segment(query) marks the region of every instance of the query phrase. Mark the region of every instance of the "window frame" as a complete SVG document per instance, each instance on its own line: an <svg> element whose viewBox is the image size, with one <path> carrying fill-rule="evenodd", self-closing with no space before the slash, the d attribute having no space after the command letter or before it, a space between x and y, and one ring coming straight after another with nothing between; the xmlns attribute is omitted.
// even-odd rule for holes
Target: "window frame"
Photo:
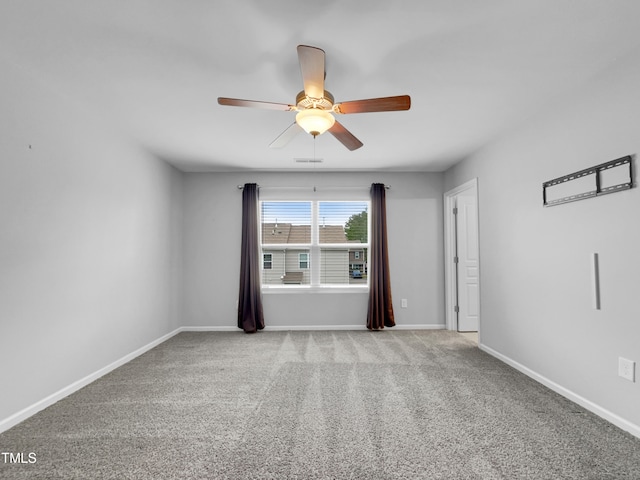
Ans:
<svg viewBox="0 0 640 480"><path fill-rule="evenodd" d="M273 268L273 253L270 252L266 253L263 250L262 254L262 258L263 260L262 265L262 269L265 270L272 270ZM269 260L266 259L267 256L269 256ZM269 264L269 267L266 267L267 263Z"/></svg>
<svg viewBox="0 0 640 480"><path fill-rule="evenodd" d="M306 252L298 252L298 266L300 271L309 272L309 283L299 284L283 284L265 283L261 277L261 290L266 293L273 293L314 292L318 293L341 292L369 292L369 278L367 274L363 282L351 283L351 273L350 250L356 247L361 252L370 248L371 228L371 202L369 196L365 197L338 199L329 197L316 199L302 198L280 198L276 197L260 200L258 218L260 235L262 236L263 226L263 203L309 203L311 207L311 239L309 244L304 243L286 244L263 244L260 237L260 248L262 254L264 249L280 250L286 252L286 250L306 250ZM329 202L342 203L366 203L367 219L367 243L320 243L319 233L322 223L320 216L320 204ZM347 249L347 255L348 283L321 283L321 266L322 250L336 250L338 249ZM361 255L359 260L363 265L368 264L363 270L370 271L369 255ZM302 255L307 255L307 268L302 267L300 259Z"/></svg>

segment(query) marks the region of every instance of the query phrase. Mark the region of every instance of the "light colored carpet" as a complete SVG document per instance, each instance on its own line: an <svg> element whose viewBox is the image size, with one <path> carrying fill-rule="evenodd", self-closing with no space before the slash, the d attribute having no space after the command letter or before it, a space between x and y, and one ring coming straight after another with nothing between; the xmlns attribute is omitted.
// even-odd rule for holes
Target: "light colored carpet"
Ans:
<svg viewBox="0 0 640 480"><path fill-rule="evenodd" d="M328 332L182 333L6 432L0 435L1 452L36 452L35 464L5 464L0 461L0 478L15 479L415 479L640 479L640 441L588 412L479 350L475 344L457 333L445 331L353 331Z"/></svg>
<svg viewBox="0 0 640 480"><path fill-rule="evenodd" d="M477 331L475 332L457 332L461 335L477 344L479 339L479 335Z"/></svg>

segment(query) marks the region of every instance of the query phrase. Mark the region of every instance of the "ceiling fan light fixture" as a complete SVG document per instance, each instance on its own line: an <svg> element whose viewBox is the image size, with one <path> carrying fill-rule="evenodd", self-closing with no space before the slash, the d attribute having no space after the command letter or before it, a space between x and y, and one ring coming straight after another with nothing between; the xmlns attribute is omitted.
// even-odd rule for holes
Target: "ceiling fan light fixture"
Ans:
<svg viewBox="0 0 640 480"><path fill-rule="evenodd" d="M308 133L315 137L315 136L320 135L330 129L335 124L335 119L330 112L317 108L309 108L304 110L299 111L296 116L296 123Z"/></svg>

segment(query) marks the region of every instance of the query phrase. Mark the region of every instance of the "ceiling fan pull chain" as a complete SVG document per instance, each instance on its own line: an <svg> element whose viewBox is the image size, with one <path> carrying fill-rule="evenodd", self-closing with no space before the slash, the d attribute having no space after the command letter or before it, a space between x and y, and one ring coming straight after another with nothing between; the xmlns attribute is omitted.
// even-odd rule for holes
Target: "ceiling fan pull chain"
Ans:
<svg viewBox="0 0 640 480"><path fill-rule="evenodd" d="M314 136L313 145L313 157L314 161L313 164L314 178L316 175L315 176L316 170L316 142L317 136ZM314 183L313 191L316 192L316 186Z"/></svg>

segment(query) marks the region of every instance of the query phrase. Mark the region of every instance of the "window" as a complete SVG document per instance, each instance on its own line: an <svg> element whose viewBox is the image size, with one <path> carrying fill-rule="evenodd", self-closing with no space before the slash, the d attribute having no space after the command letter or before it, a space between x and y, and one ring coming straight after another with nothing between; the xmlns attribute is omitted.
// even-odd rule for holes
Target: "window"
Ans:
<svg viewBox="0 0 640 480"><path fill-rule="evenodd" d="M367 286L367 259L369 220L368 215L369 201L263 201L260 208L261 226L261 242L263 258L262 282L264 287L285 285L322 286L350 286L354 285ZM354 269L354 263L358 268Z"/></svg>
<svg viewBox="0 0 640 480"><path fill-rule="evenodd" d="M308 267L309 254L307 253L299 253L298 255L299 259L298 264L299 262L299 269L307 269Z"/></svg>

